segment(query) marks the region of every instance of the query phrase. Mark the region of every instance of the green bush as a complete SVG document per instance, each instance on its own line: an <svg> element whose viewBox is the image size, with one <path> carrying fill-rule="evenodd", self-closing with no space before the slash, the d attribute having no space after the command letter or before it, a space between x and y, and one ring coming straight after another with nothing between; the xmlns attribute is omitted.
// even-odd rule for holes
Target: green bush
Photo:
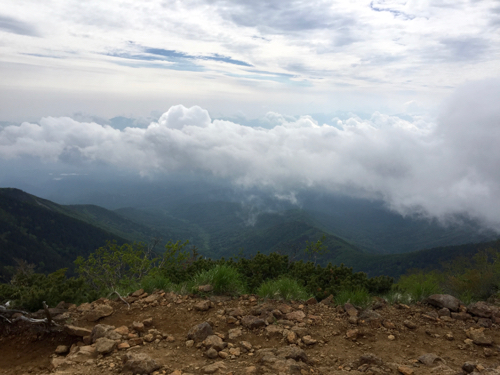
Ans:
<svg viewBox="0 0 500 375"><path fill-rule="evenodd" d="M336 305L343 305L348 302L356 306L360 307L365 308L369 306L372 300L372 298L368 290L363 287L356 287L352 288L348 288L342 289L336 293L334 301Z"/></svg>
<svg viewBox="0 0 500 375"><path fill-rule="evenodd" d="M210 284L213 288L213 293L218 294L226 294L235 295L245 293L245 287L241 275L236 268L224 264L222 265L218 265L206 271L203 271L195 275L191 282L193 291L197 293L197 286L204 285Z"/></svg>
<svg viewBox="0 0 500 375"><path fill-rule="evenodd" d="M44 301L51 307L53 307L62 301L73 303L81 303L96 297L81 278L66 278L65 274L68 269L61 269L48 275L33 273L17 273L9 285L3 286L0 290L3 295L1 299L11 299L16 307L31 311L35 311L43 308L42 302Z"/></svg>
<svg viewBox="0 0 500 375"><path fill-rule="evenodd" d="M395 287L397 291L408 295L411 301L420 301L433 294L438 294L443 292L441 285L444 279L443 276L434 271L426 273L420 271L412 274L401 276Z"/></svg>
<svg viewBox="0 0 500 375"><path fill-rule="evenodd" d="M145 276L140 283L141 288L143 288L145 292L150 293L156 290L168 291L172 288L172 284L169 279L164 276L160 274L153 274Z"/></svg>
<svg viewBox="0 0 500 375"><path fill-rule="evenodd" d="M302 285L299 284L296 280L286 277L282 277L274 280L269 280L265 282L258 288L257 293L260 297L265 298L275 299L282 300L306 300L311 297L311 296Z"/></svg>

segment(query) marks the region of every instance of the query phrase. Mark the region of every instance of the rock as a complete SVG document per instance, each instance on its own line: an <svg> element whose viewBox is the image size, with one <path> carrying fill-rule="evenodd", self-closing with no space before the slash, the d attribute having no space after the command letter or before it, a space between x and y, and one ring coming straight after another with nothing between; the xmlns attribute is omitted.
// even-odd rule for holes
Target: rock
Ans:
<svg viewBox="0 0 500 375"><path fill-rule="evenodd" d="M266 330L266 335L271 337L272 336L281 337L283 333L283 328L280 327L276 325L270 325L266 327L265 332Z"/></svg>
<svg viewBox="0 0 500 375"><path fill-rule="evenodd" d="M218 358L218 351L211 347L205 352L205 354L209 359L213 359Z"/></svg>
<svg viewBox="0 0 500 375"><path fill-rule="evenodd" d="M333 296L331 293L330 295L321 301L320 304L329 305L333 302Z"/></svg>
<svg viewBox="0 0 500 375"><path fill-rule="evenodd" d="M208 284L206 285L204 285L198 286L198 291L207 293L213 291L213 286Z"/></svg>
<svg viewBox="0 0 500 375"><path fill-rule="evenodd" d="M309 363L309 360L305 351L297 347L291 346L286 346L288 347L283 347L278 349L277 352L277 356L280 357L287 359L292 359L296 361L301 361L305 363Z"/></svg>
<svg viewBox="0 0 500 375"><path fill-rule="evenodd" d="M244 350L249 351L252 349L252 344L250 342L246 341L242 341L239 343Z"/></svg>
<svg viewBox="0 0 500 375"><path fill-rule="evenodd" d="M245 313L242 309L238 308L234 308L236 309L232 309L227 312L227 315L233 317L241 317L245 315Z"/></svg>
<svg viewBox="0 0 500 375"><path fill-rule="evenodd" d="M410 368L406 366L398 366L397 370L402 374L405 375L413 375L414 373L414 371Z"/></svg>
<svg viewBox="0 0 500 375"><path fill-rule="evenodd" d="M403 324L408 328L413 330L417 328L417 325L413 322L408 320L404 320Z"/></svg>
<svg viewBox="0 0 500 375"><path fill-rule="evenodd" d="M209 335L213 335L213 331L211 326L208 322L204 322L202 323L197 325L191 328L187 335L187 339L189 340L193 340L196 342L200 342L206 339Z"/></svg>
<svg viewBox="0 0 500 375"><path fill-rule="evenodd" d="M302 322L305 317L306 316L304 312L300 310L298 310L286 314L286 319L289 320L293 321L297 321Z"/></svg>
<svg viewBox="0 0 500 375"><path fill-rule="evenodd" d="M242 336L242 330L238 328L234 328L236 329L230 329L228 332L228 339L233 340L241 336Z"/></svg>
<svg viewBox="0 0 500 375"><path fill-rule="evenodd" d="M131 294L130 295L130 296L135 297L140 297L143 293L144 295L144 290L142 289L138 289L140 290L137 290Z"/></svg>
<svg viewBox="0 0 500 375"><path fill-rule="evenodd" d="M358 310L350 303L346 303L345 305L344 303L344 309L347 314L351 317L355 317L357 318L359 314Z"/></svg>
<svg viewBox="0 0 500 375"><path fill-rule="evenodd" d="M445 308L443 308L439 310L438 311L438 316L441 317L445 316L450 317L451 317L451 313L449 309L444 307Z"/></svg>
<svg viewBox="0 0 500 375"><path fill-rule="evenodd" d="M496 355L496 352L490 348L485 347L484 349L483 347L483 352L486 358L487 357L491 357Z"/></svg>
<svg viewBox="0 0 500 375"><path fill-rule="evenodd" d="M153 334L149 334L149 333L143 336L144 341L148 342L149 343L153 342L155 340L155 336Z"/></svg>
<svg viewBox="0 0 500 375"><path fill-rule="evenodd" d="M152 294L148 296L144 299L145 304L146 303L152 303L158 300L161 297L157 294Z"/></svg>
<svg viewBox="0 0 500 375"><path fill-rule="evenodd" d="M205 366L202 368L202 372L206 374L212 374L216 372L220 369L222 368L222 369L226 368L223 362L217 362L210 365Z"/></svg>
<svg viewBox="0 0 500 375"><path fill-rule="evenodd" d="M135 320L132 324L132 329L136 331L137 332L143 332L145 331L145 327L144 323L136 321Z"/></svg>
<svg viewBox="0 0 500 375"><path fill-rule="evenodd" d="M466 321L467 320L472 318L473 317L469 314L465 312L458 312L460 313L451 312L451 318L458 320Z"/></svg>
<svg viewBox="0 0 500 375"><path fill-rule="evenodd" d="M211 306L211 304L209 300L205 300L199 302L194 305L194 309L198 311L208 311Z"/></svg>
<svg viewBox="0 0 500 375"><path fill-rule="evenodd" d="M148 318L143 320L142 322L145 327L149 327L153 326L153 318L151 317Z"/></svg>
<svg viewBox="0 0 500 375"><path fill-rule="evenodd" d="M249 374L254 375L252 374L257 374L258 371L256 366L248 366L250 367L245 368L245 374Z"/></svg>
<svg viewBox="0 0 500 375"><path fill-rule="evenodd" d="M186 348L190 348L194 346L194 340L187 340L185 343Z"/></svg>
<svg viewBox="0 0 500 375"><path fill-rule="evenodd" d="M444 360L435 354L433 353L426 353L418 358L418 361L428 366L431 366L436 364L439 362L445 362Z"/></svg>
<svg viewBox="0 0 500 375"><path fill-rule="evenodd" d="M476 329L472 328L467 331L466 332L467 337L472 340L474 344L488 346L493 344L493 340L489 337L485 336L484 332L484 328L482 328Z"/></svg>
<svg viewBox="0 0 500 375"><path fill-rule="evenodd" d="M251 329L257 329L266 326L266 324L264 320L252 315L246 315L248 316L244 316L241 320L241 324L245 327Z"/></svg>
<svg viewBox="0 0 500 375"><path fill-rule="evenodd" d="M394 329L396 328L395 324L388 320L384 320L383 323L382 323L385 328L390 329Z"/></svg>
<svg viewBox="0 0 500 375"><path fill-rule="evenodd" d="M314 305L318 303L316 299L317 298L312 297L310 298L306 301L307 306L308 305Z"/></svg>
<svg viewBox="0 0 500 375"><path fill-rule="evenodd" d="M72 336L77 336L81 337L88 336L91 334L91 331L88 329L81 327L70 325L65 325L64 328L65 332Z"/></svg>
<svg viewBox="0 0 500 375"><path fill-rule="evenodd" d="M357 329L351 329L353 330L348 330L346 333L346 338L349 339L354 339L354 340L358 337L359 333L359 330Z"/></svg>
<svg viewBox="0 0 500 375"><path fill-rule="evenodd" d="M286 341L289 344L295 344L297 341L297 335L295 332L287 330L285 330L284 333Z"/></svg>
<svg viewBox="0 0 500 375"><path fill-rule="evenodd" d="M455 312L459 311L460 301L456 298L450 295L444 294L434 294L427 298L426 302L436 307L441 308L447 308L451 311Z"/></svg>
<svg viewBox="0 0 500 375"><path fill-rule="evenodd" d="M213 348L217 351L220 351L224 349L227 345L227 343L222 340L219 336L215 335L210 335L204 340L202 344L206 347L209 348Z"/></svg>
<svg viewBox="0 0 500 375"><path fill-rule="evenodd" d="M283 314L287 314L293 311L293 308L290 306L286 304L281 304L277 306L277 309Z"/></svg>
<svg viewBox="0 0 500 375"><path fill-rule="evenodd" d="M387 302L384 298L378 297L374 297L374 300L372 306L372 310L375 310L385 308L383 307L387 306Z"/></svg>
<svg viewBox="0 0 500 375"><path fill-rule="evenodd" d="M313 339L310 335L306 335L301 338L304 343L304 344L309 345L313 345L317 343L317 340Z"/></svg>
<svg viewBox="0 0 500 375"><path fill-rule="evenodd" d="M462 366L462 370L463 370L467 373L472 373L475 369L476 367L474 363L470 362L465 362Z"/></svg>
<svg viewBox="0 0 500 375"><path fill-rule="evenodd" d="M113 326L102 324L97 324L92 330L91 334L90 335L91 343L95 343L97 339L101 338L105 336L107 332L115 329L115 327Z"/></svg>
<svg viewBox="0 0 500 375"><path fill-rule="evenodd" d="M488 306L486 302L482 301L481 301L470 304L467 308L467 311L471 314L479 317L486 318L491 318L493 310Z"/></svg>
<svg viewBox="0 0 500 375"><path fill-rule="evenodd" d="M68 346L64 345L60 345L56 347L55 354L62 355L66 354L68 353L70 348Z"/></svg>
<svg viewBox="0 0 500 375"><path fill-rule="evenodd" d="M122 335L114 330L110 330L105 333L105 337L112 340L120 340L122 339Z"/></svg>
<svg viewBox="0 0 500 375"><path fill-rule="evenodd" d="M380 358L371 353L366 353L361 356L358 361L359 365L360 366L364 364L381 366L384 364L383 360Z"/></svg>
<svg viewBox="0 0 500 375"><path fill-rule="evenodd" d="M74 362L81 363L88 361L89 359L93 359L97 357L97 352L95 348L89 345L85 345L85 346L78 347L77 351L76 352L72 354L70 353L66 358Z"/></svg>
<svg viewBox="0 0 500 375"><path fill-rule="evenodd" d="M486 328L490 328L491 327L493 323L491 319L487 318L479 318L477 322L479 326Z"/></svg>
<svg viewBox="0 0 500 375"><path fill-rule="evenodd" d="M123 336L124 336L128 335L129 331L128 327L126 326L123 326L116 328L115 331L116 332Z"/></svg>
<svg viewBox="0 0 500 375"><path fill-rule="evenodd" d="M123 342L117 345L117 347L118 350L125 350L131 347L130 346L127 342Z"/></svg>
<svg viewBox="0 0 500 375"><path fill-rule="evenodd" d="M123 358L123 372L127 373L138 374L150 374L154 371L158 370L161 366L154 361L151 357L144 353L138 353L128 352Z"/></svg>
<svg viewBox="0 0 500 375"><path fill-rule="evenodd" d="M229 349L229 354L231 355L235 355L233 356L237 357L241 355L241 351L240 348L234 347Z"/></svg>
<svg viewBox="0 0 500 375"><path fill-rule="evenodd" d="M95 343L96 345L96 349L99 354L107 354L112 352L115 348L117 344L115 340L111 340L105 337L100 337L102 338L97 339Z"/></svg>
<svg viewBox="0 0 500 375"><path fill-rule="evenodd" d="M101 305L95 306L93 310L90 310L85 313L84 318L88 321L93 322L98 320L104 317L109 316L114 312L113 308L111 306L104 304L105 305Z"/></svg>

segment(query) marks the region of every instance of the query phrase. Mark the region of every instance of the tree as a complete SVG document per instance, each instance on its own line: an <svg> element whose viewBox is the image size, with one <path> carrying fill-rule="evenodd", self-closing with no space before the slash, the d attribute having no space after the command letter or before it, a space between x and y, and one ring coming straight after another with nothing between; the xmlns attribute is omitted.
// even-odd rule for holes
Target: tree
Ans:
<svg viewBox="0 0 500 375"><path fill-rule="evenodd" d="M325 241L326 237L324 234L318 241L314 242L312 242L306 241L306 247L304 251L309 257L314 259L314 265L316 265L317 260L318 256L323 255L328 253L328 249L327 246L323 245L324 240Z"/></svg>

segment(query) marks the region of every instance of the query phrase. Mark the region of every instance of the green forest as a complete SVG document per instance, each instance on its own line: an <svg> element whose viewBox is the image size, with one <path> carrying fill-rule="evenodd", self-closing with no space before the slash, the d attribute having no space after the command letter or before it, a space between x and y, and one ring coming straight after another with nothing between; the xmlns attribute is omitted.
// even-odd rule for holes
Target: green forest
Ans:
<svg viewBox="0 0 500 375"><path fill-rule="evenodd" d="M315 298L319 300L329 297L338 304L349 301L366 306L373 296L382 296L389 300L410 303L434 293L452 293L466 302L487 298L496 294L500 285L500 241L496 241L441 247L401 254L383 255L371 253L330 232L298 209L285 215L263 214L253 226L242 228L241 223L234 220L233 204L218 205L218 220L209 220L209 204L206 212L198 212L198 224L188 219L196 213L186 211L175 218L167 215L166 221L133 209L110 211L94 205L62 206L15 189L0 189L0 302L10 300L17 306L32 310L40 309L42 300L54 305L61 301L78 303L113 294L124 295L141 287L150 292L156 289L169 290L181 293L208 293L198 290L199 285L211 285L213 293L237 295L251 293L267 298L302 299ZM209 253L193 244L201 242L222 250ZM212 237L217 231L221 234L218 240ZM171 236L166 244L162 236ZM138 217L142 224L132 221Z"/></svg>

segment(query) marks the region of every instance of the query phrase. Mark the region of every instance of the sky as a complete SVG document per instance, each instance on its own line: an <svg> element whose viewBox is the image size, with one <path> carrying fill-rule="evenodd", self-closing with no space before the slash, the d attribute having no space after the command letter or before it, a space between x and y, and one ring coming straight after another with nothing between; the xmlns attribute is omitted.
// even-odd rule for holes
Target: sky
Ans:
<svg viewBox="0 0 500 375"><path fill-rule="evenodd" d="M490 228L500 229L500 64L500 2L493 0L253 1L197 0L169 1L2 1L0 16L0 159L19 163L26 158L78 167L83 164L101 163L132 171L143 178L184 170L221 177L243 187L273 188L279 196L292 197L296 191L313 188L382 200L391 209L404 215L415 213L445 220L462 213L479 220ZM110 126L109 118L125 116L132 126L119 129Z"/></svg>

